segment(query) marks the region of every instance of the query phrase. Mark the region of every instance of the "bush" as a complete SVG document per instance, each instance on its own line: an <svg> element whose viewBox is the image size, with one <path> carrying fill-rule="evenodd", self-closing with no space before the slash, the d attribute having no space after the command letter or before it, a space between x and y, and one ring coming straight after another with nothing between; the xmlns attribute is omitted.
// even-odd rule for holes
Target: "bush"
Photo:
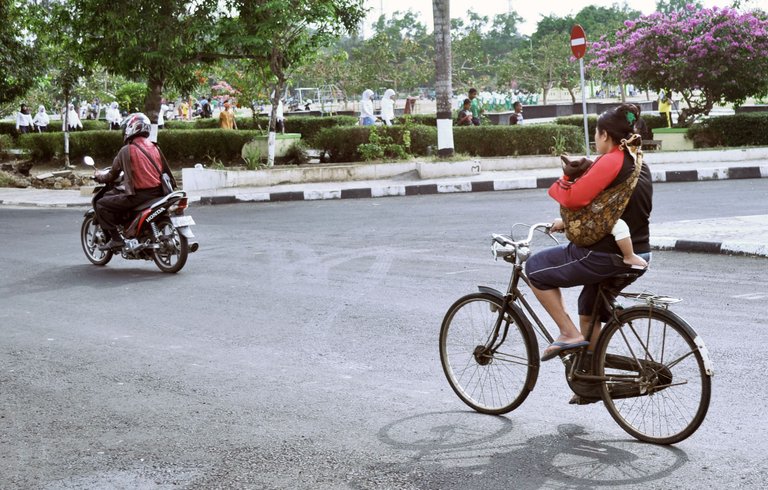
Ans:
<svg viewBox="0 0 768 490"><path fill-rule="evenodd" d="M0 134L0 153L12 147L13 145L13 140L10 135L4 134Z"/></svg>
<svg viewBox="0 0 768 490"><path fill-rule="evenodd" d="M238 130L206 129L204 130L188 130L160 131L158 135L158 142L167 159L176 164L182 164L218 160L225 163L234 164L242 163L241 152L243 145L259 134L263 136L263 132L251 130Z"/></svg>
<svg viewBox="0 0 768 490"><path fill-rule="evenodd" d="M663 116L650 114L642 114L641 117L645 122L649 130L663 127L667 127L666 119ZM576 126L583 129L583 115L576 115L574 116L560 117L555 120L555 124L563 125ZM598 115L588 115L588 128L590 141L594 141L594 137Z"/></svg>
<svg viewBox="0 0 768 490"><path fill-rule="evenodd" d="M536 125L464 127L454 127L454 148L456 152L477 156L502 156L551 154L553 146L560 142L563 151L575 153L583 150L583 136L579 128L546 124ZM358 147L369 143L370 127L355 126L325 129L315 138L319 148L329 153L332 162L342 162L363 161L363 156L358 152ZM411 140L410 151L412 155L427 155L430 147L435 148L437 141L437 128L421 125L415 125L410 128ZM397 144L402 144L403 126L377 127L377 132L384 137L389 137Z"/></svg>
<svg viewBox="0 0 768 490"><path fill-rule="evenodd" d="M364 160L358 151L360 145L369 144L370 138L370 126L340 126L321 130L314 142L318 148L329 153L331 162L355 162ZM414 155L426 155L429 147L436 146L437 133L436 128L420 125L409 127L410 135L410 153ZM403 145L403 134L406 128L402 126L376 127L378 133L383 137L390 138L394 144Z"/></svg>
<svg viewBox="0 0 768 490"><path fill-rule="evenodd" d="M114 157L122 145L123 141L121 132L115 131L101 130L103 131L80 131L70 133L69 144L69 155L71 159L81 158L86 155L102 159ZM20 136L19 145L23 148L29 150L31 158L36 161L45 160L51 160L63 154L64 144L64 134L60 131L45 133L32 133Z"/></svg>
<svg viewBox="0 0 768 490"><path fill-rule="evenodd" d="M757 146L768 146L768 134L765 130L765 126L768 122L768 113L750 113L728 116L722 116L710 118L695 124L688 130L688 137L693 140L695 148L720 147Z"/></svg>
<svg viewBox="0 0 768 490"><path fill-rule="evenodd" d="M324 128L339 126L352 126L356 124L358 119L352 116L333 116L325 117L303 116L293 116L289 114L285 120L285 132L301 134L304 141L311 144L314 137ZM166 123L165 128L174 130L181 129L214 129L219 128L219 120L214 118L196 119L192 121L170 121ZM239 130L267 130L269 125L269 119L261 115L256 118L237 117L236 121Z"/></svg>
<svg viewBox="0 0 768 490"><path fill-rule="evenodd" d="M413 124L430 126L437 127L437 119L435 114L410 114L406 115L400 116L395 119L395 124L404 124L407 118Z"/></svg>
<svg viewBox="0 0 768 490"><path fill-rule="evenodd" d="M238 165L241 161L240 153L243 145L257 135L262 135L260 131L239 131L212 129L210 130L190 130L160 131L158 138L159 145L169 161L176 166L192 163L211 161L215 160ZM83 131L70 133L70 160L79 159L86 155L99 159L111 161L123 144L122 134L117 131ZM28 134L20 137L21 146L29 150L31 158L36 161L56 159L63 154L63 133Z"/></svg>
<svg viewBox="0 0 768 490"><path fill-rule="evenodd" d="M286 163L284 164L295 165L304 165L309 163L309 157L306 146L303 142L297 141L290 146L282 160Z"/></svg>
<svg viewBox="0 0 768 490"><path fill-rule="evenodd" d="M536 124L530 125L496 126L464 127L454 127L454 143L455 151L476 156L489 157L493 156L546 155L563 151L573 153L584 152L583 131L578 128L552 124ZM552 147L560 147L554 151Z"/></svg>

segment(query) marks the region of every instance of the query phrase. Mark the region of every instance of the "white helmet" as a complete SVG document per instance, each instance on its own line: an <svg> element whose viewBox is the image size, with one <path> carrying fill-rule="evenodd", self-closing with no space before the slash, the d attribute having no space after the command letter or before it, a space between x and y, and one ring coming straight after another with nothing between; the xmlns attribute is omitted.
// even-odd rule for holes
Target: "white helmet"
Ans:
<svg viewBox="0 0 768 490"><path fill-rule="evenodd" d="M123 120L122 125L124 129L124 142L127 142L131 139L137 136L143 136L147 137L150 135L151 127L151 123L148 117L142 113L134 113L129 115Z"/></svg>

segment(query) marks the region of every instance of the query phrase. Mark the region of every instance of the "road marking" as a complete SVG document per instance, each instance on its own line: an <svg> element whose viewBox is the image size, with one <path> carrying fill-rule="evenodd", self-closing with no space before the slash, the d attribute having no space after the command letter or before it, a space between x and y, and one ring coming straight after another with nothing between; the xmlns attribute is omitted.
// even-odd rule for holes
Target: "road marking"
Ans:
<svg viewBox="0 0 768 490"><path fill-rule="evenodd" d="M464 273L475 272L479 271L481 269L471 269L469 270L458 271L452 272L448 272L444 274L446 275L455 275Z"/></svg>
<svg viewBox="0 0 768 490"><path fill-rule="evenodd" d="M744 294L732 296L732 298L740 298L750 300L757 300L762 299L768 297L768 294L760 293L746 293L748 294Z"/></svg>

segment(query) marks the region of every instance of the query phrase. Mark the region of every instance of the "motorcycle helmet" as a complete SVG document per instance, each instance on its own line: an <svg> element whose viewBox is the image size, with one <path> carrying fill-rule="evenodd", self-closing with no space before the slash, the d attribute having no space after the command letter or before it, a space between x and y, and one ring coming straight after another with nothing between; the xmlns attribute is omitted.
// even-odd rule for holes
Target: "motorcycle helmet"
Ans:
<svg viewBox="0 0 768 490"><path fill-rule="evenodd" d="M148 117L142 113L134 113L127 116L122 123L124 135L124 142L126 143L133 138L137 136L142 136L147 137L150 135L151 127L151 123Z"/></svg>

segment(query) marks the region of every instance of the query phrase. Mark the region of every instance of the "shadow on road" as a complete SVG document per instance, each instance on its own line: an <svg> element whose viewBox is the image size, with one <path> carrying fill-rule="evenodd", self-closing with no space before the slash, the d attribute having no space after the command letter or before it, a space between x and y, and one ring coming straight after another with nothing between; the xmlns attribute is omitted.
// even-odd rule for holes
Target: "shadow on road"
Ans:
<svg viewBox="0 0 768 490"><path fill-rule="evenodd" d="M124 287L128 284L135 285L147 281L155 283L173 280L176 275L159 272L150 262L151 267L142 268L108 267L100 267L89 264L52 268L36 274L18 278L16 280L0 286L0 295L7 298L32 294L54 292L63 289L86 288L103 292L112 288Z"/></svg>
<svg viewBox="0 0 768 490"><path fill-rule="evenodd" d="M415 488L463 489L468 488L536 488L547 487L581 489L627 485L643 486L671 475L689 462L686 453L678 448L640 443L632 439L599 440L592 436L581 426L573 424L558 425L556 434L543 434L524 441L517 441L512 433L513 423L505 417L488 416L469 412L431 412L408 417L386 425L379 432L379 441L400 450L414 452L398 470L410 475ZM385 468L376 468L373 472L382 472Z"/></svg>

